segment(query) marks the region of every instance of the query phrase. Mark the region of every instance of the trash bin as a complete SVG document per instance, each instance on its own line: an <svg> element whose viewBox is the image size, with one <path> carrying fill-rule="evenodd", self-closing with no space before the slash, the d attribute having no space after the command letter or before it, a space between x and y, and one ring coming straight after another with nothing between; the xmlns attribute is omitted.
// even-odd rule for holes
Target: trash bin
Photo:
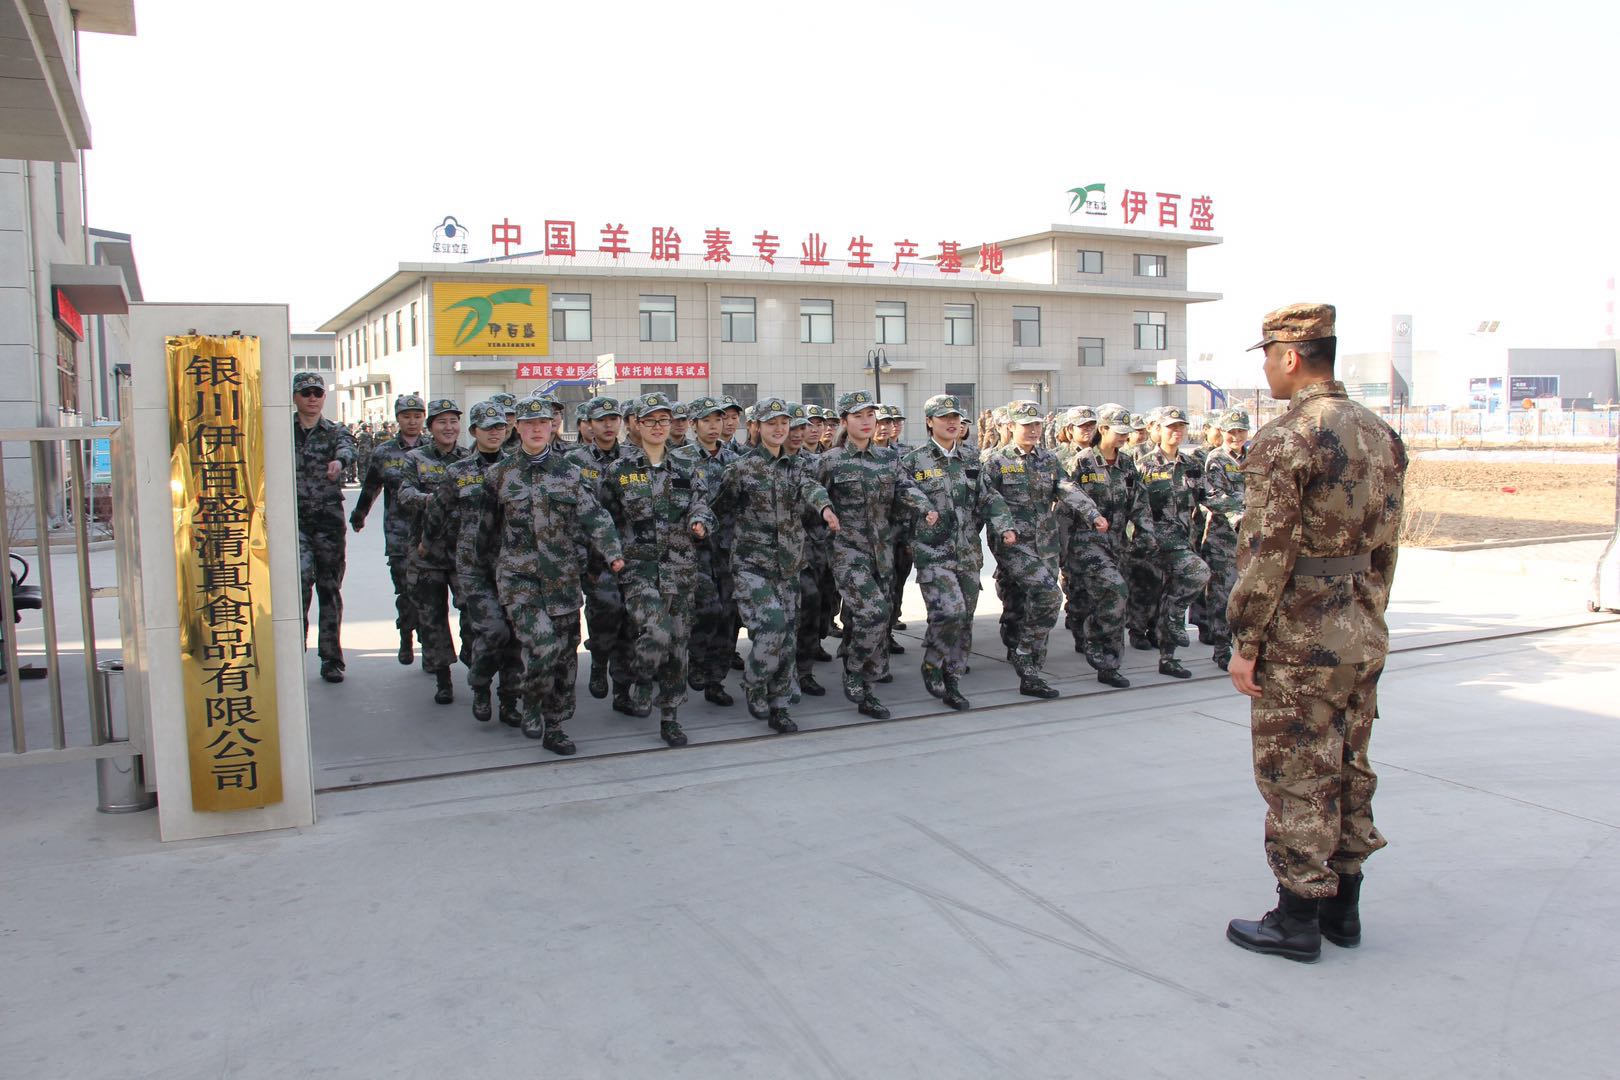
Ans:
<svg viewBox="0 0 1620 1080"><path fill-rule="evenodd" d="M95 761L99 813L134 813L154 808L157 801L156 795L146 791L142 757L138 755L101 758ZM119 732L114 726L113 689L115 684L121 685L121 679L115 681L114 677L123 673L123 662L118 658L98 662L96 666L101 685L101 715L98 720L104 740L111 741L127 738L127 732Z"/></svg>

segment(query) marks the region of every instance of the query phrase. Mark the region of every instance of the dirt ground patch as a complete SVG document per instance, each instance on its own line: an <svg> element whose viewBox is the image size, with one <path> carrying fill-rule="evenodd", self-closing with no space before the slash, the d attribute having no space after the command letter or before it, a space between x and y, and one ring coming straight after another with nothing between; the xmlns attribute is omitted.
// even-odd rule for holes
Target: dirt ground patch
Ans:
<svg viewBox="0 0 1620 1080"><path fill-rule="evenodd" d="M1418 547L1493 540L1527 539L1606 531L1614 527L1616 468L1611 464L1520 463L1480 461L1433 461L1420 458L1413 461L1408 474L1403 542Z"/></svg>

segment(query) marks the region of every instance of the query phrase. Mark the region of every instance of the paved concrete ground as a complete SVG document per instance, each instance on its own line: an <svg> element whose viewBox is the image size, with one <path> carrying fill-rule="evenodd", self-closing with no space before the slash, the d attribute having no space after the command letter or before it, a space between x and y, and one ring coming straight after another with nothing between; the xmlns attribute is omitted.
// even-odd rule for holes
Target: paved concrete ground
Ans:
<svg viewBox="0 0 1620 1080"><path fill-rule="evenodd" d="M0 771L1 1077L557 1076L1056 1077L1089 1076L1612 1076L1620 1041L1620 699L1614 674L1620 622L1547 630L1586 620L1583 579L1596 555L1567 546L1402 557L1396 640L1372 751L1382 779L1377 816L1392 845L1368 865L1365 944L1308 967L1241 952L1221 936L1228 917L1259 915L1271 902L1247 753L1246 706L1217 675L1184 683L1148 678L1133 690L854 726L326 793L310 831L162 846L149 815L96 816L88 764ZM432 683L380 656L376 679L343 683L345 710L317 714L315 725L393 723L398 746L420 745L423 730L455 734L424 757L483 734L459 709L393 710L391 694L424 694ZM975 699L992 706L1007 676L993 661L974 671ZM591 738L615 747L607 715Z"/></svg>

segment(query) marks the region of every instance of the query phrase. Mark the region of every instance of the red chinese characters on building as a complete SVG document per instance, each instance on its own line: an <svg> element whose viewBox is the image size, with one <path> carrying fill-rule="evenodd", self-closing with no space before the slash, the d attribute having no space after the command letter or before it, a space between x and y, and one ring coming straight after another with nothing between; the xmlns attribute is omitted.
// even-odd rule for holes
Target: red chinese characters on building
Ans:
<svg viewBox="0 0 1620 1080"><path fill-rule="evenodd" d="M502 255L510 255L512 246L521 246L522 240L522 230L521 225L510 223L508 219L503 218L503 222L492 226L492 245L504 245L505 249Z"/></svg>
<svg viewBox="0 0 1620 1080"><path fill-rule="evenodd" d="M960 273L962 266L959 242L951 241L940 241L941 250L937 264L938 272L943 273Z"/></svg>
<svg viewBox="0 0 1620 1080"><path fill-rule="evenodd" d="M768 265L774 266L774 256L780 251L779 238L767 231L762 231L754 238L754 245L760 259Z"/></svg>
<svg viewBox="0 0 1620 1080"><path fill-rule="evenodd" d="M711 228L705 232L705 240L706 250L703 261L707 262L730 263L730 248L731 236L730 231L717 228Z"/></svg>
<svg viewBox="0 0 1620 1080"><path fill-rule="evenodd" d="M573 380L594 378L596 374L596 364L592 362L534 362L517 364L515 378L520 379Z"/></svg>
<svg viewBox="0 0 1620 1080"><path fill-rule="evenodd" d="M1194 231L1213 231L1213 208L1211 196L1194 196L1190 201L1189 215L1190 223L1189 228Z"/></svg>
<svg viewBox="0 0 1620 1080"><path fill-rule="evenodd" d="M630 253L630 248L626 242L627 231L623 223L616 224L606 224L601 228L602 242L598 250L610 254L616 261L621 255Z"/></svg>
<svg viewBox="0 0 1620 1080"><path fill-rule="evenodd" d="M664 228L654 227L652 231L652 244L650 258L654 261L666 261L679 262L681 237L673 227Z"/></svg>
<svg viewBox="0 0 1620 1080"><path fill-rule="evenodd" d="M848 268L867 269L873 268L875 265L870 259L873 246L863 235L851 238L848 248L850 255L850 259L847 264Z"/></svg>
<svg viewBox="0 0 1620 1080"><path fill-rule="evenodd" d="M575 221L545 220L545 238L544 255L549 256L560 256L573 257L577 255Z"/></svg>
<svg viewBox="0 0 1620 1080"><path fill-rule="evenodd" d="M1145 192L1126 189L1121 200L1123 222L1126 226L1132 224L1146 212L1146 196Z"/></svg>
<svg viewBox="0 0 1620 1080"><path fill-rule="evenodd" d="M918 248L916 243L909 240L901 240L895 242L895 255L892 270L898 271L902 259L908 257L914 258L918 256Z"/></svg>
<svg viewBox="0 0 1620 1080"><path fill-rule="evenodd" d="M1160 227L1167 227L1174 228L1178 226L1178 219L1180 194L1157 192L1156 195L1159 201L1158 214Z"/></svg>
<svg viewBox="0 0 1620 1080"><path fill-rule="evenodd" d="M987 273L991 275L999 275L1003 273L1004 255L998 243L985 243L980 248L980 257L978 267L979 273Z"/></svg>
<svg viewBox="0 0 1620 1080"><path fill-rule="evenodd" d="M708 379L710 366L706 363L646 363L616 362L614 376L616 381L624 381L636 379Z"/></svg>
<svg viewBox="0 0 1620 1080"><path fill-rule="evenodd" d="M818 232L811 232L801 244L801 265L808 267L824 267L829 265L826 255L827 245Z"/></svg>

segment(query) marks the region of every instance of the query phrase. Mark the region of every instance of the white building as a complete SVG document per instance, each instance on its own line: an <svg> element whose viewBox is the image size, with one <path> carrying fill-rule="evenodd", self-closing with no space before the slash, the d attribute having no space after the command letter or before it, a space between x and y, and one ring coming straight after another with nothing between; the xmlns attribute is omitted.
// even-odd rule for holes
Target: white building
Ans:
<svg viewBox="0 0 1620 1080"><path fill-rule="evenodd" d="M321 375L326 381L328 393L322 415L335 421L339 418L335 381L335 336L327 333L294 333L289 336L293 372L313 371Z"/></svg>
<svg viewBox="0 0 1620 1080"><path fill-rule="evenodd" d="M881 380L881 397L908 410L908 437L921 437L920 405L933 393L952 392L981 409L1021 396L1056 405L1118 401L1136 410L1186 401L1185 387L1155 385L1158 361L1186 357L1186 307L1221 297L1189 289L1188 252L1221 241L1216 236L1136 229L1055 225L1044 231L961 252L961 269L947 274L936 258L877 259L870 268L835 259L820 267L778 255L773 263L734 253L728 263L705 260L700 246L676 261L647 254L551 256L534 253L475 263L406 263L319 328L337 336L338 418L390 420L394 394L412 391L469 404L501 389L521 394L550 383L564 400L579 400L593 391L584 380L601 377L611 395L663 390L679 400L727 392L746 404L772 394L828 406L843 392ZM1000 273L979 266L999 247ZM870 363L879 349L884 367L875 377Z"/></svg>

